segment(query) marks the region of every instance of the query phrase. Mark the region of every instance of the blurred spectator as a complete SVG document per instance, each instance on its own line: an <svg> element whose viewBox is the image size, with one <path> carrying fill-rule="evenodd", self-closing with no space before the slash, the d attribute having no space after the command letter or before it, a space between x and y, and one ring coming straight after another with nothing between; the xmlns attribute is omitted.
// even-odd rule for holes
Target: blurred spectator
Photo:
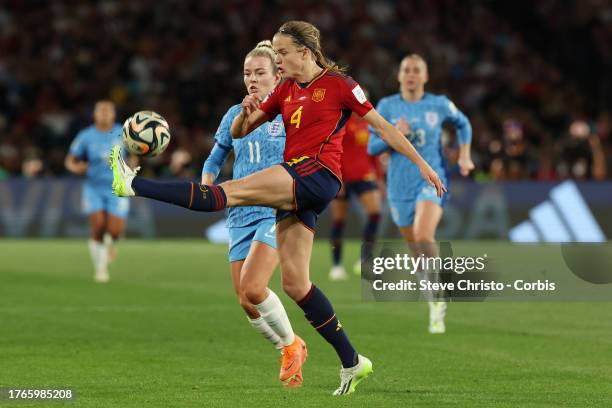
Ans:
<svg viewBox="0 0 612 408"><path fill-rule="evenodd" d="M172 2L103 0L59 1L50 2L10 1L0 3L0 174L33 176L64 174L63 158L76 131L90 121L92 102L107 95L119 106L119 120L138 110L151 109L161 112L170 123L173 139L166 155L144 163L144 174L199 178L200 167L210 150L214 133L224 111L243 98L242 65L244 53L261 39L270 38L283 21L296 18L309 20L321 28L324 47L330 56L349 66L349 73L370 90L372 101L397 90L396 72L391 69L407 52L421 53L429 62L432 91L449 95L471 119L474 131L474 155L479 180L579 178L601 178L608 174L606 159L612 151L610 138L612 89L612 3L596 0L487 2L446 0L368 1L339 0L278 2L235 0L215 1L177 0ZM593 127L590 137L578 140L566 132L573 118L582 115ZM222 172L227 177L231 163Z"/></svg>
<svg viewBox="0 0 612 408"><path fill-rule="evenodd" d="M558 162L557 172L562 178L589 179L603 180L606 176L606 167L604 154L599 136L592 132L591 128L588 123L582 120L575 120L570 124L567 134L564 139L560 140L558 144L558 148L560 159Z"/></svg>

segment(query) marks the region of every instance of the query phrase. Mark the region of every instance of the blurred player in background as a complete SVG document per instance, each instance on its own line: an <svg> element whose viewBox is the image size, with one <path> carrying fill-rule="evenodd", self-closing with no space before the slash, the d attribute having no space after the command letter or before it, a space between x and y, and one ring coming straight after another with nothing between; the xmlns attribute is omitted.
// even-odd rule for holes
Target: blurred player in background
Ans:
<svg viewBox="0 0 612 408"><path fill-rule="evenodd" d="M333 346L341 362L340 385L332 395L345 395L354 392L356 386L373 371L371 361L358 353L352 345L329 300L310 280L309 268L317 217L337 194L341 186L340 167L342 134L341 130L352 111L364 118L390 146L408 157L417 164L423 177L442 195L445 189L438 175L427 163L404 136L374 110L359 85L332 61L326 58L321 48L319 30L311 24L303 21L291 21L282 25L273 38L277 66L285 79L265 101L260 103L256 95L248 95L243 99L241 112L232 122L231 133L234 138L243 138L267 121L274 120L280 112L287 134L283 162L241 179L228 181L218 185L200 185L188 182L161 182L140 177L121 158L118 147L114 147L111 162L114 176L113 189L118 196L144 196L199 211L218 211L228 207L261 205L277 209L277 239L281 268L283 289L303 310L307 319L320 335ZM289 367L297 374L306 358L305 343L296 335L296 340L283 356L283 360L294 360Z"/></svg>
<svg viewBox="0 0 612 408"><path fill-rule="evenodd" d="M566 135L558 142L556 147L561 158L560 163L557 170L562 177L570 177L574 179L587 179L604 180L606 176L606 167L605 152L602 147L599 137L585 120L579 119L571 122Z"/></svg>
<svg viewBox="0 0 612 408"><path fill-rule="evenodd" d="M400 64L398 78L401 92L379 100L377 109L383 117L395 125L399 131L409 139L419 152L441 176L444 183L448 183L446 172L446 160L442 154L442 124L448 122L456 128L459 144L459 153L458 164L462 175L467 176L474 167L471 157L470 150L472 133L469 121L446 96L436 95L424 92L424 87L428 80L427 64L422 57L416 54L412 54L405 57ZM415 256L423 254L427 257L438 256L435 238L435 233L442 216L444 200L436 194L436 190L422 181L418 168L402 155L392 149L377 133L373 132L368 143L368 153L375 155L391 150L387 179L387 192L392 218ZM430 320L429 333L445 333L446 302L429 299Z"/></svg>
<svg viewBox="0 0 612 408"><path fill-rule="evenodd" d="M357 115L353 113L345 125L345 134L343 138L342 175L343 184L337 198L331 202L332 229L331 231L332 267L329 274L329 278L334 281L347 279L348 275L342 264L342 237L351 197L356 196L365 211L367 219L363 232L363 248L362 259L368 259L371 246L375 242L381 211L381 195L379 189L379 181L382 186L382 177L378 157L368 155L367 150L369 135L368 123ZM354 268L354 272L359 274L361 270L361 259L357 259Z"/></svg>
<svg viewBox="0 0 612 408"><path fill-rule="evenodd" d="M121 126L115 122L116 114L114 102L103 99L96 102L93 115L94 124L80 131L72 143L68 154L65 160L65 166L72 173L85 176L82 201L83 211L88 215L90 224L90 232L89 249L95 272L94 278L96 282L103 283L109 281L108 265L116 256L115 242L121 237L125 228L125 221L129 211L129 201L125 198L116 197L109 186L113 178L112 172L108 167L108 155L111 148L122 141Z"/></svg>
<svg viewBox="0 0 612 408"><path fill-rule="evenodd" d="M249 206L230 208L227 223L230 235L229 259L232 279L235 291L252 327L281 350L291 345L296 339L285 310L278 296L267 287L270 279L278 263L278 254L276 249L275 210L268 207ZM285 145L285 133L281 116L257 128L247 138L233 139L230 133L231 123L241 111L241 105L235 105L230 108L223 118L215 137L215 144L202 169L202 184L213 184L223 164L232 150L234 151L233 178L241 178L281 162ZM248 93L263 101L282 79L275 63L275 55L270 41L261 41L246 57L244 63L244 80ZM284 385L292 387L302 385L302 376L300 371L295 378L288 381ZM286 381L284 367L280 375L281 381Z"/></svg>

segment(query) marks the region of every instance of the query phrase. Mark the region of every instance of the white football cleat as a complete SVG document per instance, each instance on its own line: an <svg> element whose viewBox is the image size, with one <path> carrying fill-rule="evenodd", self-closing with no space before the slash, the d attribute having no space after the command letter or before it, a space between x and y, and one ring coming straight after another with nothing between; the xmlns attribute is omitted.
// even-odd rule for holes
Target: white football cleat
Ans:
<svg viewBox="0 0 612 408"><path fill-rule="evenodd" d="M124 160L121 154L121 145L115 145L112 150L110 157L110 164L113 174L112 190L115 195L121 197L126 197L135 196L135 193L131 185L133 180L140 168L139 166L134 169L131 169Z"/></svg>
<svg viewBox="0 0 612 408"><path fill-rule="evenodd" d="M109 274L107 270L97 270L94 277L94 281L97 283L107 283L109 280L110 279Z"/></svg>
<svg viewBox="0 0 612 408"><path fill-rule="evenodd" d="M329 275L329 279L332 281L340 281L347 280L349 277L344 268L342 265L336 265L331 268Z"/></svg>
<svg viewBox="0 0 612 408"><path fill-rule="evenodd" d="M447 302L436 301L438 302L428 302L429 305L430 317L428 332L432 334L441 334L445 333L445 320L444 322L447 306Z"/></svg>
<svg viewBox="0 0 612 408"><path fill-rule="evenodd" d="M364 379L373 372L372 363L369 359L361 355L358 355L358 363L356 366L348 368L341 368L340 374L341 382L340 387L334 391L332 395L337 396L350 394L354 392L357 385Z"/></svg>

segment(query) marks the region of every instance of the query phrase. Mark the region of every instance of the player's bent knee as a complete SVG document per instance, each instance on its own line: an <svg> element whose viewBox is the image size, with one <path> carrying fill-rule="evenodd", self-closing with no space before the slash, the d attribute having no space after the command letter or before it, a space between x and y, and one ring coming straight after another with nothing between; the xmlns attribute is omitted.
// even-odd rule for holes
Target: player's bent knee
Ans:
<svg viewBox="0 0 612 408"><path fill-rule="evenodd" d="M296 302L304 298L310 289L311 284L309 280L303 281L288 281L284 280L282 284L283 290L286 294Z"/></svg>
<svg viewBox="0 0 612 408"><path fill-rule="evenodd" d="M91 238L94 240L98 241L102 241L103 240L104 232L104 228L101 226L95 226L97 227L92 226L91 231Z"/></svg>
<svg viewBox="0 0 612 408"><path fill-rule="evenodd" d="M109 228L107 231L113 241L116 241L120 239L122 234L122 229Z"/></svg>
<svg viewBox="0 0 612 408"><path fill-rule="evenodd" d="M252 285L245 287L241 287L243 295L249 303L256 304L260 304L266 299L267 295L267 290L266 286Z"/></svg>

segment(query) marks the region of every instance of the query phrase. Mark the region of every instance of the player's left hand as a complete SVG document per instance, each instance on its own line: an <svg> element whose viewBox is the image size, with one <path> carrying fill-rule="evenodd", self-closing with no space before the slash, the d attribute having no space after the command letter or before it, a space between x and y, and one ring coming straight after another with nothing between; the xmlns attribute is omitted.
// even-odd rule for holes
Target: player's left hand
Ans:
<svg viewBox="0 0 612 408"><path fill-rule="evenodd" d="M458 159L458 163L460 170L460 174L463 176L468 176L471 171L476 167L470 157L461 157Z"/></svg>
<svg viewBox="0 0 612 408"><path fill-rule="evenodd" d="M436 188L436 192L438 197L442 197L447 190L440 178L438 174L425 162L420 168L420 172L423 178L427 181L429 185Z"/></svg>
<svg viewBox="0 0 612 408"><path fill-rule="evenodd" d="M246 115L248 116L253 112L259 108L259 104L260 104L259 100L256 95L254 95L250 94L245 96L241 104L241 106Z"/></svg>

